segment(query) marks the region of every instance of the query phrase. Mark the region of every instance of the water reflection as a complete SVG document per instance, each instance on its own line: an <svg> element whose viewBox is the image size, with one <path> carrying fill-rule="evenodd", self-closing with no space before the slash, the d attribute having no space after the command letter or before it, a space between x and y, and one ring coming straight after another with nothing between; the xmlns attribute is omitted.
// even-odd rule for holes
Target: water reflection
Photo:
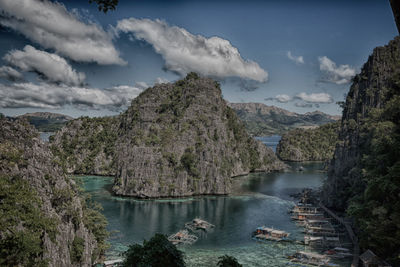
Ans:
<svg viewBox="0 0 400 267"><path fill-rule="evenodd" d="M287 211L293 204L290 194L300 192L303 187L319 187L325 174L316 170L323 168L321 164L311 163L304 165L304 172L269 173L256 173L237 178L236 182L240 185L236 194L232 196L215 196L197 197L182 199L138 200L130 198L115 197L110 192L113 178L89 176L83 177L85 190L92 193L94 199L102 204L104 209L103 213L109 221L108 229L120 231L110 241L112 245L109 255L117 254L121 251L125 250L127 245L148 239L156 233L172 234L183 228L185 223L196 217L202 218L215 225L215 229L210 233L201 235L198 241L192 246L183 248L188 255L207 265L210 257L201 259L201 255L207 251L216 257L225 251L231 250L230 254L235 253L241 256L243 262L250 254L257 258L261 255L270 255L270 266L280 266L284 258L275 259L277 253L292 252L302 248L295 244L287 244L283 247L279 244L270 244L267 249L264 245L256 244L251 238L251 232L258 226L263 225L275 227L290 232L295 239L302 239L302 234L297 226L290 220ZM257 266L257 261L247 258L248 262L253 266ZM297 164L292 164L296 170Z"/></svg>

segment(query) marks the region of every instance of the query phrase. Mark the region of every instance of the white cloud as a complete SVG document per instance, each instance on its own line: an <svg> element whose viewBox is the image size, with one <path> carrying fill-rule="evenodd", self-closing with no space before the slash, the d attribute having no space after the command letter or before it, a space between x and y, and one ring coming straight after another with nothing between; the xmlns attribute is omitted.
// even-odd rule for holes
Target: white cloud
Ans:
<svg viewBox="0 0 400 267"><path fill-rule="evenodd" d="M298 94L293 98L295 99L299 99L304 101L308 103L321 103L319 104L326 103L332 103L333 101L333 99L331 95L327 93L314 93L308 94L304 92Z"/></svg>
<svg viewBox="0 0 400 267"><path fill-rule="evenodd" d="M290 96L285 94L282 94L278 95L274 97L265 98L266 101L276 101L282 103L286 103L292 100L293 98Z"/></svg>
<svg viewBox="0 0 400 267"><path fill-rule="evenodd" d="M157 77L154 83L155 84L159 84L168 83L171 82L167 79L161 77Z"/></svg>
<svg viewBox="0 0 400 267"><path fill-rule="evenodd" d="M42 76L45 79L54 82L59 82L71 85L82 85L85 80L85 74L81 72L78 72L71 67L65 59L55 54L42 51L36 49L30 45L26 45L23 50L12 50L5 55L3 59L15 67L17 67L23 71L30 71L35 72Z"/></svg>
<svg viewBox="0 0 400 267"><path fill-rule="evenodd" d="M1 67L0 68L0 78L3 78L8 80L13 81L23 80L23 75L18 71L11 67L7 66L3 66Z"/></svg>
<svg viewBox="0 0 400 267"><path fill-rule="evenodd" d="M320 70L324 72L326 76L322 79L325 81L330 82L338 84L345 84L350 82L352 77L354 77L356 73L355 69L346 64L337 66L335 62L332 61L332 60L325 56L318 58L320 65Z"/></svg>
<svg viewBox="0 0 400 267"><path fill-rule="evenodd" d="M0 0L0 9L2 12L0 19L0 25L14 29L45 48L54 49L57 53L67 57L76 61L85 62L95 62L99 64L117 64L122 65L127 64L120 57L118 52L113 44L111 35L105 32L100 26L93 23L85 23L79 20L77 16L67 10L63 4L46 0Z"/></svg>
<svg viewBox="0 0 400 267"><path fill-rule="evenodd" d="M313 104L309 103L300 102L302 103L295 102L297 103L293 104L297 107L306 108L312 108L313 106ZM317 104L316 104L314 105L319 105Z"/></svg>
<svg viewBox="0 0 400 267"><path fill-rule="evenodd" d="M303 56L294 56L290 53L292 52L290 51L287 52L287 57L291 60L298 64L304 64L304 60Z"/></svg>
<svg viewBox="0 0 400 267"><path fill-rule="evenodd" d="M142 89L143 90L148 88L150 86L145 82L136 82L135 86L138 88Z"/></svg>
<svg viewBox="0 0 400 267"><path fill-rule="evenodd" d="M64 106L71 105L79 109L106 109L118 111L130 104L131 100L141 93L142 89L125 85L116 86L111 88L103 89L90 88L73 86L68 86L63 84L59 85L45 83L35 84L27 82L25 83L14 83L10 85L0 84L0 107L5 108L20 108L24 107L45 108L60 108Z"/></svg>
<svg viewBox="0 0 400 267"><path fill-rule="evenodd" d="M315 107L319 107L319 104L328 104L333 102L333 99L331 95L327 93L314 93L308 94L304 92L300 92L302 93L299 93L294 96L290 96L286 94L281 94L274 97L265 98L266 101L275 101L281 103L286 103L298 100L303 101L301 102L296 102L294 105L297 107L304 107L309 108L313 106L314 105Z"/></svg>
<svg viewBox="0 0 400 267"><path fill-rule="evenodd" d="M268 78L268 73L259 66L256 62L243 59L240 54L237 48L233 47L229 41L218 37L207 38L200 35L194 35L182 28L175 26L170 26L165 22L160 20L140 19L131 18L118 21L116 29L123 32L132 34L137 39L144 40L152 45L157 53L161 54L165 61L166 68L183 76L187 73L193 71L205 76L209 76L218 78L237 77L244 79L254 80L260 82L266 82Z"/></svg>

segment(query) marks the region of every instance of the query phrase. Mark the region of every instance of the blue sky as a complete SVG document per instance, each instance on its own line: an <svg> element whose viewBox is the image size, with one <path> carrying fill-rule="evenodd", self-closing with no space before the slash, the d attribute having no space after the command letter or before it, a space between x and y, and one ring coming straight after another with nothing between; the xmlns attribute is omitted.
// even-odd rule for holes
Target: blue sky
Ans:
<svg viewBox="0 0 400 267"><path fill-rule="evenodd" d="M4 0L0 5L2 11L0 35L0 112L10 116L35 111L47 111L65 113L76 117L81 115L98 116L116 114L124 110L129 103L140 91L156 82L175 81L188 71L196 71L203 75L214 77L221 82L224 98L231 102L259 102L301 113L312 111L317 109L330 114L341 114L335 102L342 101L350 86L351 77L358 72L371 53L374 47L386 44L398 34L388 1L313 1L309 0L297 1L181 1L121 0L116 10L105 14L98 12L96 6L85 1L40 2L33 0ZM54 17L44 18L48 10ZM24 6L19 6L14 2L21 2Z"/></svg>

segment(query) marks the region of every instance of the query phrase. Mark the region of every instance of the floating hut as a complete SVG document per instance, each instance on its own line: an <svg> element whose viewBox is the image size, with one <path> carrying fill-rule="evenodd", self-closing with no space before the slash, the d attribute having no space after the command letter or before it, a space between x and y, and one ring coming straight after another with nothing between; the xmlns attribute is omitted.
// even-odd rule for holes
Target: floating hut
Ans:
<svg viewBox="0 0 400 267"><path fill-rule="evenodd" d="M290 241L289 236L291 234L284 231L274 229L263 226L264 227L258 227L254 233L253 234L253 238L257 240L261 240L280 241Z"/></svg>
<svg viewBox="0 0 400 267"><path fill-rule="evenodd" d="M188 245L190 245L196 242L198 238L197 236L189 234L188 230L184 229L185 230L180 230L180 231L168 237L168 240L175 245L183 244Z"/></svg>
<svg viewBox="0 0 400 267"><path fill-rule="evenodd" d="M370 250L369 249L366 251L359 257L362 263L362 266L367 267L392 267L388 263L382 260Z"/></svg>
<svg viewBox="0 0 400 267"><path fill-rule="evenodd" d="M210 229L216 227L212 224L207 222L207 221L197 218L196 218L191 221L192 222L187 222L185 225L186 228L192 231L201 230L205 231L209 231Z"/></svg>

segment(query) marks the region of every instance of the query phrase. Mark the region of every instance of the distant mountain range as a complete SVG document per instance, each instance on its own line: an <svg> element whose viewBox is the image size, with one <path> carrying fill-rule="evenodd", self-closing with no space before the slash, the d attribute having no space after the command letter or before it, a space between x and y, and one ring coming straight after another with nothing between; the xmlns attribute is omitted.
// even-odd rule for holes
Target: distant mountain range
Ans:
<svg viewBox="0 0 400 267"><path fill-rule="evenodd" d="M17 116L20 118L26 118L38 131L43 132L54 132L60 129L64 126L66 122L73 119L72 117L65 115L56 113L44 112L36 112L34 113L27 113L23 115Z"/></svg>
<svg viewBox="0 0 400 267"><path fill-rule="evenodd" d="M296 113L274 106L270 106L260 103L227 103L236 113L243 122L248 132L253 136L282 135L292 129L299 128L313 128L317 126L332 122L339 120L342 116L334 116L318 111L310 112L303 114ZM41 132L54 132L60 129L69 121L73 119L72 117L65 115L56 113L44 112L36 112L34 113L27 113L17 117L24 117Z"/></svg>
<svg viewBox="0 0 400 267"><path fill-rule="evenodd" d="M318 111L310 112L303 114L296 113L273 106L269 106L261 103L227 103L233 109L234 109L239 117L244 123L249 133L254 136L282 135L292 129L297 128L312 128L324 124L339 120L342 116L334 116Z"/></svg>

